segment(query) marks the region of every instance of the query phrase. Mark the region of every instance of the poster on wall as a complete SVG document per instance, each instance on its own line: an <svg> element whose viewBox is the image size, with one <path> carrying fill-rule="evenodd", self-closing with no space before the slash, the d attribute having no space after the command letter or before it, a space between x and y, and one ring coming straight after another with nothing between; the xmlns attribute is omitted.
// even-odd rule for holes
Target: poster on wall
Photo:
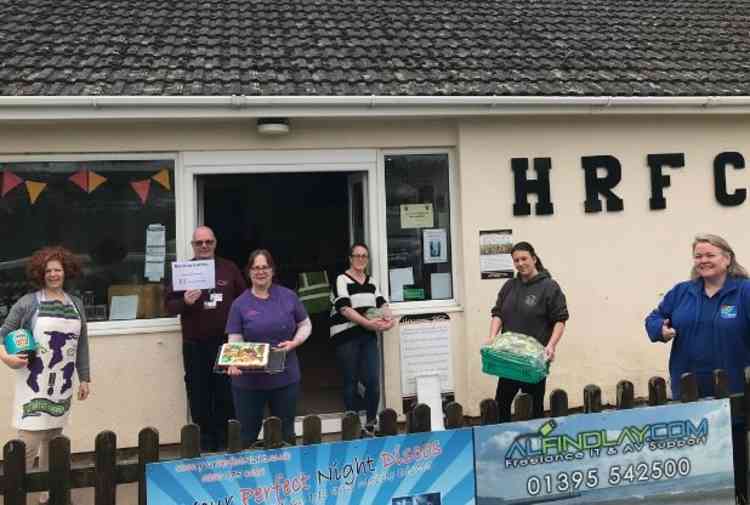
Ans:
<svg viewBox="0 0 750 505"><path fill-rule="evenodd" d="M444 229L437 228L439 229L423 229L423 261L425 264L436 263L444 263L448 261L447 250L447 231Z"/></svg>
<svg viewBox="0 0 750 505"><path fill-rule="evenodd" d="M477 505L557 503L574 504L608 503L622 505L647 503L735 505L730 409L727 399L674 405L634 409L503 424L474 428L477 484Z"/></svg>
<svg viewBox="0 0 750 505"><path fill-rule="evenodd" d="M418 204L404 204L400 205L400 221L402 229L417 228L432 228L434 225L434 215L432 203L422 203Z"/></svg>
<svg viewBox="0 0 750 505"><path fill-rule="evenodd" d="M147 505L223 504L236 505L323 505L346 504L369 505L475 505L474 457L471 428L448 431L407 435L262 451L253 451L149 464L146 469Z"/></svg>
<svg viewBox="0 0 750 505"><path fill-rule="evenodd" d="M480 231L480 270L482 279L513 278L513 263L510 252L513 246L512 235L512 230L508 229L499 230Z"/></svg>
<svg viewBox="0 0 750 505"><path fill-rule="evenodd" d="M399 322L401 369L401 384L402 396L410 396L415 395L417 391L416 378L421 375L430 374L437 374L440 378L441 392L453 392L453 379L450 328L450 319L448 315L443 313L402 316Z"/></svg>

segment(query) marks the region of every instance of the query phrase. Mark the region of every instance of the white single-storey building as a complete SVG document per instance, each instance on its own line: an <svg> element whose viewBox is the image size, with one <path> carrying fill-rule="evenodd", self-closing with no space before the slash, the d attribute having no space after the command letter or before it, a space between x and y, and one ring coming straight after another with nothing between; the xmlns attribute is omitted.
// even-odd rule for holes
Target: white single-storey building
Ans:
<svg viewBox="0 0 750 505"><path fill-rule="evenodd" d="M162 443L176 442L187 419L179 321L162 313L162 284L168 281L171 261L189 259L191 230L202 222L215 228L221 255L243 265L251 248L266 247L277 257L279 281L295 288L299 273L327 270L329 277L345 267L347 245L358 239L371 245L371 268L399 316L448 315L433 331L408 323L382 335L383 405L401 412L416 373L441 370L444 393L452 393L468 415L478 415L480 400L494 395L495 378L482 373L479 349L489 330L490 309L502 284L503 257L480 255L480 238L531 242L567 296L570 316L546 389L564 388L577 406L587 383L601 385L605 402L613 402L616 381L631 379L638 395L646 395L648 378L665 374L669 346L649 343L642 321L670 286L689 276L692 236L703 231L727 237L742 262L750 263L746 158L750 153L750 6L747 2L502 1L452 2L327 1L113 2L27 0L0 4L0 317L26 291L24 261L40 246L61 242L84 261L84 276L71 286L88 304L92 376L91 399L74 405L69 434L75 451L90 450L99 430L115 430L120 446L136 446L138 429L158 427ZM299 351L303 372L299 413L328 414L326 427L335 431L341 386L322 314L315 314L316 332ZM15 437L9 423L14 374L0 372L0 402L7 419L0 423L0 440ZM122 303L138 295L137 311Z"/></svg>

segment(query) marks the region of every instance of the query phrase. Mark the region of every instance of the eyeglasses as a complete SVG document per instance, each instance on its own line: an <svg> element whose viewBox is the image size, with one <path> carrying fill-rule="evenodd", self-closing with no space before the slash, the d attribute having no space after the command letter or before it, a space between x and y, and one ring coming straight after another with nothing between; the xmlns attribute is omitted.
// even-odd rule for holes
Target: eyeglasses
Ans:
<svg viewBox="0 0 750 505"><path fill-rule="evenodd" d="M208 240L194 240L191 242L193 246L205 246L203 245L209 246L213 245L215 242L215 240L210 239Z"/></svg>
<svg viewBox="0 0 750 505"><path fill-rule="evenodd" d="M362 259L366 259L370 256L367 254L353 254L352 253L351 258Z"/></svg>
<svg viewBox="0 0 750 505"><path fill-rule="evenodd" d="M251 266L250 271L255 273L268 271L272 269L271 268L270 266L261 266L259 267L252 267Z"/></svg>

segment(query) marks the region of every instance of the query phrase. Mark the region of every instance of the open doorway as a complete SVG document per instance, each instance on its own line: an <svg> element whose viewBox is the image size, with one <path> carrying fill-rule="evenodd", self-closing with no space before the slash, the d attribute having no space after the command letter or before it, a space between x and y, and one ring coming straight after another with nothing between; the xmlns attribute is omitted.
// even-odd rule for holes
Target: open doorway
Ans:
<svg viewBox="0 0 750 505"><path fill-rule="evenodd" d="M265 173L198 176L197 185L203 221L215 231L218 241L217 254L233 261L242 269L251 250L258 248L268 249L274 257L277 267L275 282L294 290L299 287L300 274L325 272L331 281L347 268L347 251L351 242L367 239L367 207L366 172L305 172L301 173ZM329 333L328 310L309 313L314 329L308 341L297 349L302 375L297 415L335 413L344 411L341 379Z"/></svg>

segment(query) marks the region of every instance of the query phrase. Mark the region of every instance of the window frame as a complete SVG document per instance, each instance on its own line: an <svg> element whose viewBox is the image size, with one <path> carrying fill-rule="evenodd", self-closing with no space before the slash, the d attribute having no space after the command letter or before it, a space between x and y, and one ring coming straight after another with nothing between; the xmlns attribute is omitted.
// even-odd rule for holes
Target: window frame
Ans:
<svg viewBox="0 0 750 505"><path fill-rule="evenodd" d="M378 234L381 238L378 255L383 258L377 271L379 283L386 297L390 299L390 287L388 253L387 212L385 169L385 157L391 155L398 156L403 155L444 154L448 155L448 169L450 216L451 276L452 288L452 298L448 299L415 301L388 302L397 314L415 314L437 312L459 312L463 310L460 304L462 295L458 281L460 277L458 270L461 263L462 252L458 249L459 217L459 191L456 174L455 149L450 147L379 149L377 162L378 210L380 216Z"/></svg>
<svg viewBox="0 0 750 505"><path fill-rule="evenodd" d="M0 165L7 163L38 162L46 162L50 163L61 162L116 161L145 161L157 159L169 159L173 161L174 167L175 224L175 236L177 245L185 239L181 223L182 219L180 215L180 195L177 189L181 185L182 171L180 167L180 156L174 150L165 152L82 153L70 154L60 154L56 153L28 155L0 155ZM147 319L140 319L117 321L93 321L87 323L88 336L121 335L171 332L180 330L179 318L175 316Z"/></svg>

